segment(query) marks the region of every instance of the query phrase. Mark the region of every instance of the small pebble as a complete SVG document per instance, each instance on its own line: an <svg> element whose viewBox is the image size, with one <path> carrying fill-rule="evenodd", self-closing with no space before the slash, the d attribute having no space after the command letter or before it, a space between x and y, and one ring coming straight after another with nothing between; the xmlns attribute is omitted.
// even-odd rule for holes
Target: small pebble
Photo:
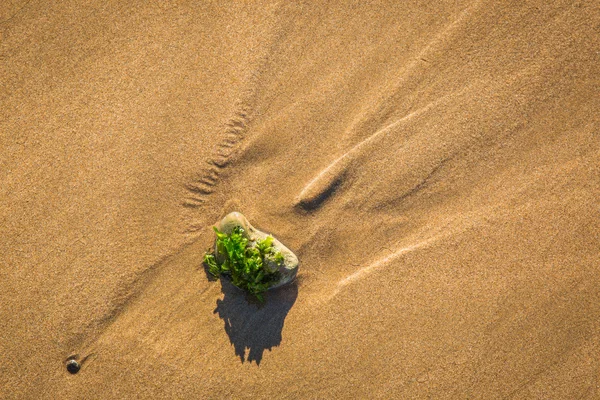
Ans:
<svg viewBox="0 0 600 400"><path fill-rule="evenodd" d="M68 360L66 364L67 371L72 374L75 374L79 372L80 368L81 368L80 363L75 360Z"/></svg>

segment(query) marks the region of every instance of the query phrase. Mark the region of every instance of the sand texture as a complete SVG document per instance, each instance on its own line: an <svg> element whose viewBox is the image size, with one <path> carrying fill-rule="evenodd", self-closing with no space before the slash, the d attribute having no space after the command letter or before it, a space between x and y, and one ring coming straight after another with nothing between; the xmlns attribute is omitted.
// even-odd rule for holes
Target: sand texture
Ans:
<svg viewBox="0 0 600 400"><path fill-rule="evenodd" d="M335 2L47 1L7 0L0 5L0 399L468 399L600 399L600 4L596 1L479 1ZM262 307L226 282L210 281L201 261L214 240L211 226L230 211L241 211L257 228L274 235L300 258L297 282L268 293ZM64 367L69 356L80 361L82 370L71 376Z"/></svg>

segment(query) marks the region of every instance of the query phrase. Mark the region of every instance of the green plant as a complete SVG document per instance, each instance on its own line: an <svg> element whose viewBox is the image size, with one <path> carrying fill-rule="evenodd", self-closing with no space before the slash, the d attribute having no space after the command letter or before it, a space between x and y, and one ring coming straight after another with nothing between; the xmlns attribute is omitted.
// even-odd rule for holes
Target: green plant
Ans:
<svg viewBox="0 0 600 400"><path fill-rule="evenodd" d="M230 276L233 284L257 297L260 301L264 301L263 293L279 279L279 271L270 269L268 265L273 263L278 264L283 262L284 256L273 247L273 237L269 236L263 240L257 240L254 246L244 236L244 230L240 227L235 227L230 234L221 233L215 226L217 254L210 251L205 254L204 261L210 273L216 277L224 274Z"/></svg>

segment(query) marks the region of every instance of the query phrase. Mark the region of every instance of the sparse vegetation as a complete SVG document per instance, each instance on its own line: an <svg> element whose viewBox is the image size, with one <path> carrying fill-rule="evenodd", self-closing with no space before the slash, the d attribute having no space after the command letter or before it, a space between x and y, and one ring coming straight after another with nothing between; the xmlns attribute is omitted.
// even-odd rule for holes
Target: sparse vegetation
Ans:
<svg viewBox="0 0 600 400"><path fill-rule="evenodd" d="M269 236L263 240L258 240L253 246L244 235L244 230L236 226L230 234L221 233L215 226L214 229L216 236L216 250L218 254L210 251L205 254L204 261L210 273L218 278L221 274L228 275L234 285L257 297L260 301L264 301L263 293L279 279L279 271L270 269L269 265L282 263L284 258L281 252L276 251L272 245L273 237Z"/></svg>

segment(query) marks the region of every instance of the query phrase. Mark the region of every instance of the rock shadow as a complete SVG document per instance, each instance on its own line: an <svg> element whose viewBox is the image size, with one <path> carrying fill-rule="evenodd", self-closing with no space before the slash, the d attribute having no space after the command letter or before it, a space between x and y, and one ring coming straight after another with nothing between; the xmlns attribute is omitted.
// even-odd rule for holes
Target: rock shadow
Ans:
<svg viewBox="0 0 600 400"><path fill-rule="evenodd" d="M255 361L258 366L266 349L270 350L280 344L282 339L282 331L286 317L296 300L298 292L297 282L295 282L277 289L267 292L265 296L265 302L261 303L254 299L249 298L243 291L233 285L226 279L221 279L223 296L223 300L217 300L217 306L213 313L218 313L220 318L224 321L225 330L229 337L231 343L234 347L235 353L240 359L242 363L246 361L250 362Z"/></svg>

